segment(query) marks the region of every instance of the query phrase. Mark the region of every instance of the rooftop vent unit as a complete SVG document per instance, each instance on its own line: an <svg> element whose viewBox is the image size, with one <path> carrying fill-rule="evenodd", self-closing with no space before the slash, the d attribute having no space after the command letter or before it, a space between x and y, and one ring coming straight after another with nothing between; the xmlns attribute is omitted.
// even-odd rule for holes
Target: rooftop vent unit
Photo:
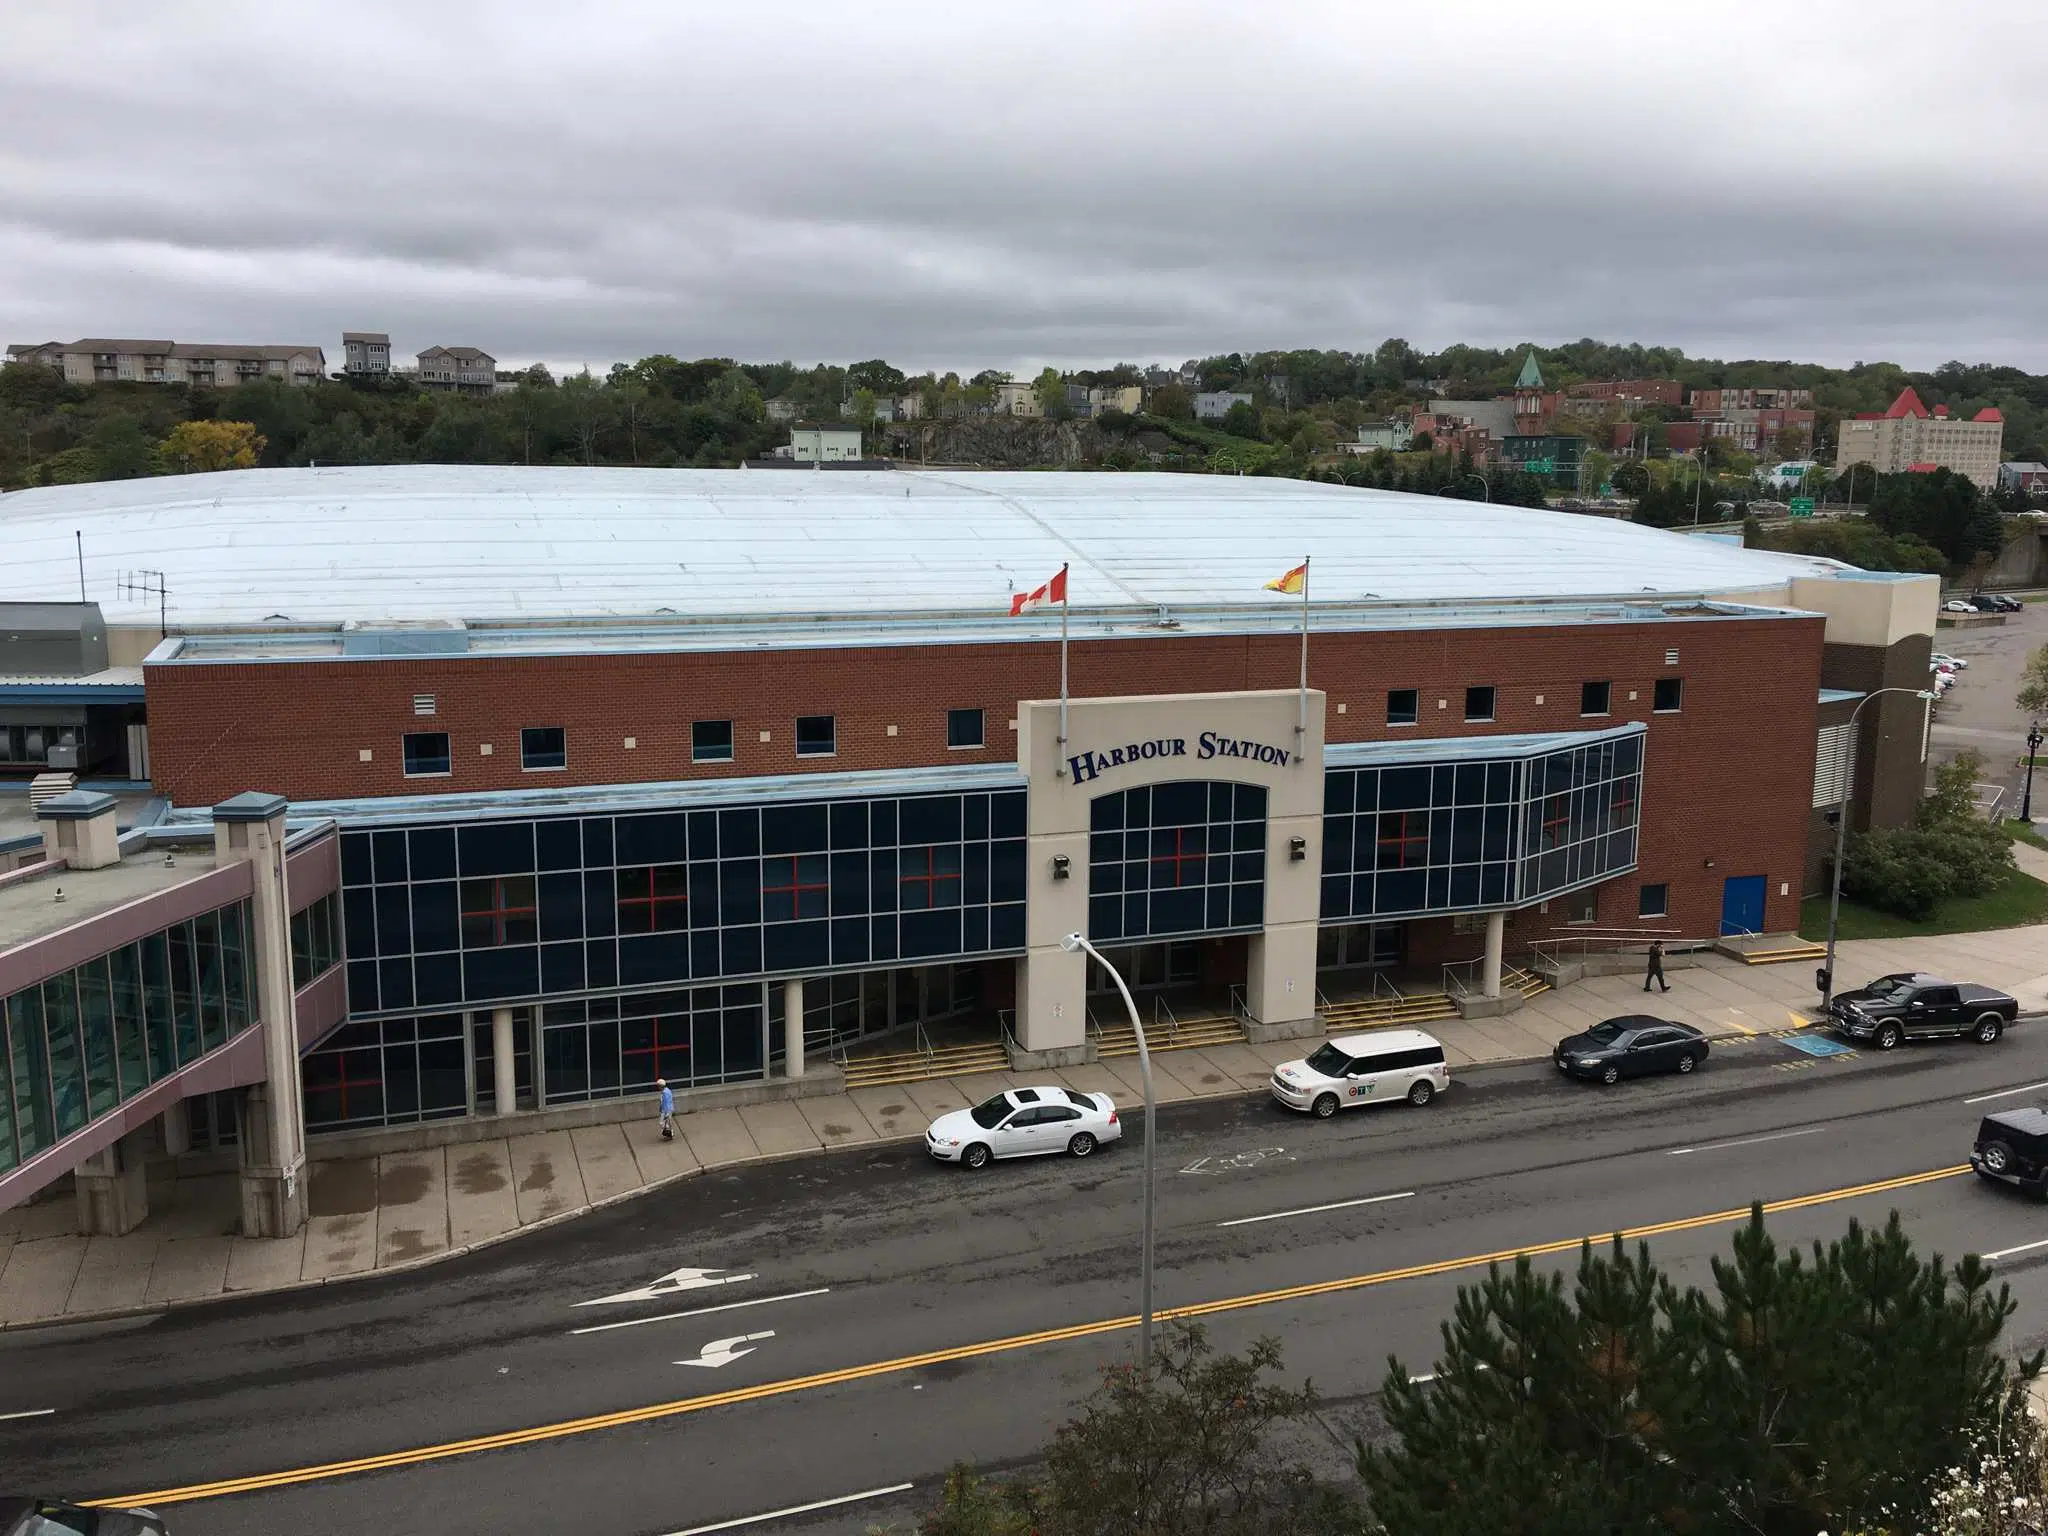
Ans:
<svg viewBox="0 0 2048 1536"><path fill-rule="evenodd" d="M377 621L351 621L344 624L342 631L342 655L347 656L416 656L464 654L470 649L466 625L461 620Z"/></svg>

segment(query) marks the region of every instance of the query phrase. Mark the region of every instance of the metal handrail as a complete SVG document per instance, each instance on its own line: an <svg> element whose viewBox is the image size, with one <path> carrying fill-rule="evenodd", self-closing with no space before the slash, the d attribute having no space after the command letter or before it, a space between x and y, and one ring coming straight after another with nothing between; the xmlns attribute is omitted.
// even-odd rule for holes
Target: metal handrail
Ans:
<svg viewBox="0 0 2048 1536"><path fill-rule="evenodd" d="M1248 1000L1244 989L1235 983L1229 987L1229 1002L1233 1017L1251 1022L1258 1022L1249 1011Z"/></svg>
<svg viewBox="0 0 2048 1536"><path fill-rule="evenodd" d="M1013 1010L1003 1009L997 1011L997 1020L1001 1036L1007 1051L1014 1053L1018 1049L1013 1028L1015 1015Z"/></svg>
<svg viewBox="0 0 2048 1536"><path fill-rule="evenodd" d="M1398 1002L1405 1001L1405 994L1379 971L1375 970L1370 973L1371 977L1373 997L1378 997L1384 993L1391 1001Z"/></svg>
<svg viewBox="0 0 2048 1536"><path fill-rule="evenodd" d="M1461 998L1471 995L1474 968L1484 963L1479 959L1457 962L1446 962L1442 968L1443 990L1448 997Z"/></svg>
<svg viewBox="0 0 2048 1536"><path fill-rule="evenodd" d="M1154 1029L1160 1029L1169 1040L1177 1037L1179 1030L1179 1023L1177 1016L1161 994L1155 993L1153 997Z"/></svg>
<svg viewBox="0 0 2048 1536"><path fill-rule="evenodd" d="M922 1020L916 1020L914 1024L914 1039L918 1049L922 1051L928 1064L935 1059L935 1048Z"/></svg>

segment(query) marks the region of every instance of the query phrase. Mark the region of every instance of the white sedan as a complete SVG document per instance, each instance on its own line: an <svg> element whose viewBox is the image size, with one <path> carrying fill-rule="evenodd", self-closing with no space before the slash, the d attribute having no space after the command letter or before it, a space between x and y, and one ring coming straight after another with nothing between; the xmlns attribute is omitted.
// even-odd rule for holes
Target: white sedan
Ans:
<svg viewBox="0 0 2048 1536"><path fill-rule="evenodd" d="M1934 664L1945 669L1964 670L1968 668L1970 662L1966 659L1942 653L1934 653L1931 659Z"/></svg>
<svg viewBox="0 0 2048 1536"><path fill-rule="evenodd" d="M1062 1087L1046 1086L1007 1090L975 1106L940 1116L928 1127L926 1145L931 1157L978 1170L993 1159L1067 1153L1076 1157L1090 1156L1099 1145L1120 1140L1123 1131L1113 1102L1106 1094L1090 1094Z"/></svg>
<svg viewBox="0 0 2048 1536"><path fill-rule="evenodd" d="M1944 602L1941 607L1945 612L1961 614L1968 614L1977 612L1973 605L1960 599L1952 599Z"/></svg>

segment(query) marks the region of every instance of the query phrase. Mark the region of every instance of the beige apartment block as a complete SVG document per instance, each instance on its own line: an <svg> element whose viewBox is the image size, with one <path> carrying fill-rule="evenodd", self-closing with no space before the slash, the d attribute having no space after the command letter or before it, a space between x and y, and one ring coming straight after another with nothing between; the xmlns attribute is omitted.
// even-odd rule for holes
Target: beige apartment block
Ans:
<svg viewBox="0 0 2048 1536"><path fill-rule="evenodd" d="M1930 412L1909 386L1884 414L1844 420L1840 423L1836 467L1838 473L1853 465L1867 465L1884 474L1905 472L1918 466L1944 467L1967 477L1985 490L1995 486L2002 456L2003 416L1992 406L1967 419L1947 415L1945 406Z"/></svg>
<svg viewBox="0 0 2048 1536"><path fill-rule="evenodd" d="M8 360L39 363L60 370L68 382L86 384L104 382L182 383L223 389L263 378L300 386L315 384L325 375L325 357L322 347L284 344L197 344L149 339L84 338L70 343L17 344L7 347Z"/></svg>

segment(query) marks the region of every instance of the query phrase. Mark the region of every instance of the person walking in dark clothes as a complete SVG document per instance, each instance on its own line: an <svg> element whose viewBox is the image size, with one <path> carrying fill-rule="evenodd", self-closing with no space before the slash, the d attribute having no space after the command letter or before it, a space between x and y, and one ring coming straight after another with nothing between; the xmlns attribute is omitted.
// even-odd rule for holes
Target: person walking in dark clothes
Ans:
<svg viewBox="0 0 2048 1536"><path fill-rule="evenodd" d="M1663 963L1663 949L1660 941L1653 941L1648 951L1646 972L1643 990L1648 993L1653 981L1659 985L1664 992L1669 993L1670 987L1664 976Z"/></svg>

